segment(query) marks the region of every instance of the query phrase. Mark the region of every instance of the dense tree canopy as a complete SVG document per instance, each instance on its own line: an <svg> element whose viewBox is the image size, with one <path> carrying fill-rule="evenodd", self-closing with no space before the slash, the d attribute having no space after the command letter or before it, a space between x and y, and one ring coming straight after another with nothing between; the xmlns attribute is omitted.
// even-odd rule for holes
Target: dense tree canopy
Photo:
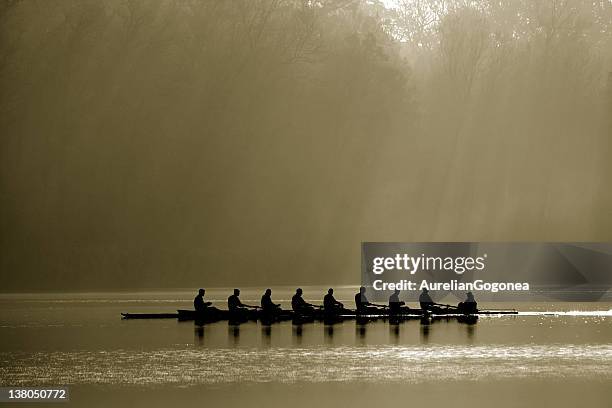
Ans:
<svg viewBox="0 0 612 408"><path fill-rule="evenodd" d="M355 283L359 280L360 241L491 240L608 240L612 238L611 150L612 85L608 80L612 65L612 3L607 0L400 0L393 2L342 0L245 0L223 1L169 0L12 0L0 5L0 269L6 290L151 287L284 283Z"/></svg>

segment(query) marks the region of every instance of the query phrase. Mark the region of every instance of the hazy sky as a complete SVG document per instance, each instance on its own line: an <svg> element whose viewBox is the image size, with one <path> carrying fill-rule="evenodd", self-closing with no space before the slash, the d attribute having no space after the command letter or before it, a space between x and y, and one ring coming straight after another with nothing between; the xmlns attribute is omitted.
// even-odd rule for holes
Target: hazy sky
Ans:
<svg viewBox="0 0 612 408"><path fill-rule="evenodd" d="M4 291L243 285L359 283L361 241L611 240L612 232L610 87L612 3L532 1L450 1L401 2L395 10L360 1L282 2L270 0L223 2L68 0L51 2L3 2L0 11L0 263Z"/></svg>

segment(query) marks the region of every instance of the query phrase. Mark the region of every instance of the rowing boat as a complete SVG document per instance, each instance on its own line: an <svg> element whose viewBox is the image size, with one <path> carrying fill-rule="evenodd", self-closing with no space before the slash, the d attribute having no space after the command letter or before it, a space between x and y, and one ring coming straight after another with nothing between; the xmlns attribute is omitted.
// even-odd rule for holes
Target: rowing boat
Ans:
<svg viewBox="0 0 612 408"><path fill-rule="evenodd" d="M434 313L420 309L412 309L404 310L400 313L390 313L386 311L381 311L377 313L361 314L346 310L342 314L328 313L322 310L315 310L310 313L298 313L293 311L281 310L272 313L268 313L261 310L241 310L237 312L231 312L227 310L212 309L208 311L200 311L179 309L176 313L121 313L122 319L165 319L172 318L181 321L195 321L205 323L210 323L218 321L241 322L251 321L274 322L291 320L295 322L301 322L306 323L315 321L369 320L383 319L398 320L420 319L424 317L436 318L441 317L463 319L467 316L494 315L515 315L519 313L514 310L484 310L468 314L460 313L456 310L439 310Z"/></svg>

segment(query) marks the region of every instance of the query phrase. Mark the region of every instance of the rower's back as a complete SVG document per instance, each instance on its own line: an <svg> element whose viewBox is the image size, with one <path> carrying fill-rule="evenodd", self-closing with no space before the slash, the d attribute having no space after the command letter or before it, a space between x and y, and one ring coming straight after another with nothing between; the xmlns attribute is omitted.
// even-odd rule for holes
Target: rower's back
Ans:
<svg viewBox="0 0 612 408"><path fill-rule="evenodd" d="M200 289L194 300L193 305L194 303L194 309L199 312L205 311L206 305L204 301L204 289Z"/></svg>
<svg viewBox="0 0 612 408"><path fill-rule="evenodd" d="M434 303L432 299L427 290L423 290L419 297L420 307L424 310L429 308L434 305Z"/></svg>
<svg viewBox="0 0 612 408"><path fill-rule="evenodd" d="M478 311L477 307L477 303L472 293L473 292L469 292L468 291L467 296L465 301L458 304L458 309L463 313L477 313Z"/></svg>
<svg viewBox="0 0 612 408"><path fill-rule="evenodd" d="M389 298L389 309L391 313L399 313L401 309L401 307L406 303L404 302L399 300L399 291L395 291Z"/></svg>
<svg viewBox="0 0 612 408"><path fill-rule="evenodd" d="M303 310L305 307L305 302L301 296L301 295L297 294L297 293L293 295L291 303L292 307L293 310L297 312Z"/></svg>
<svg viewBox="0 0 612 408"><path fill-rule="evenodd" d="M365 312L366 312L368 303L368 301L363 291L361 291L355 295L355 300L356 308L358 313Z"/></svg>
<svg viewBox="0 0 612 408"><path fill-rule="evenodd" d="M332 293L327 293L324 297L323 302L324 310L329 311L333 310L336 306L336 301Z"/></svg>
<svg viewBox="0 0 612 408"><path fill-rule="evenodd" d="M232 295L228 297L228 308L231 312L232 311L239 309L242 305L237 294L232 294Z"/></svg>
<svg viewBox="0 0 612 408"><path fill-rule="evenodd" d="M272 302L271 295L271 291L272 290L268 289L261 298L261 302L260 303L262 308L264 312L272 312L278 310L278 305L277 305Z"/></svg>

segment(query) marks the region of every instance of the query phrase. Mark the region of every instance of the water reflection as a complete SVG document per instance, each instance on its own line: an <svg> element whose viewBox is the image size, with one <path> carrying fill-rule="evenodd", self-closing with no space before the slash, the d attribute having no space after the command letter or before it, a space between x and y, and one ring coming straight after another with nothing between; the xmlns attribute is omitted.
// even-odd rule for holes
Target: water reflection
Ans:
<svg viewBox="0 0 612 408"><path fill-rule="evenodd" d="M229 324L228 327L228 337L230 341L228 341L234 345L238 345L240 340L240 324Z"/></svg>
<svg viewBox="0 0 612 408"><path fill-rule="evenodd" d="M196 324L195 327L195 335L196 343L199 345L203 345L204 343L204 327L205 326Z"/></svg>
<svg viewBox="0 0 612 408"><path fill-rule="evenodd" d="M422 320L421 318L420 333L420 337L421 343L427 344L429 342L430 330L430 326L432 322L427 318L423 318Z"/></svg>
<svg viewBox="0 0 612 408"><path fill-rule="evenodd" d="M407 321L399 320L366 320L338 322L327 324L320 322L302 324L285 322L270 324L251 323L247 324L240 324L228 323L227 336L221 337L222 342L218 344L219 338L217 325L196 325L194 340L195 345L222 346L235 346L242 345L251 346L259 344L264 347L274 346L298 346L321 345L336 346L348 344L362 345L375 344L387 344L400 345L410 343L411 333L417 335L421 344L430 344L433 329L437 332L436 341L453 342L461 344L473 344L477 341L476 336L477 324L473 322L459 322L453 319L431 319L425 318ZM253 328L260 339L253 342ZM272 341L272 331L278 331L274 344ZM352 330L354 335L346 337ZM313 334L306 335L309 329Z"/></svg>
<svg viewBox="0 0 612 408"><path fill-rule="evenodd" d="M391 341L395 344L399 344L400 330L400 326L399 322L395 322L393 325L390 321L389 326L390 337Z"/></svg>
<svg viewBox="0 0 612 408"><path fill-rule="evenodd" d="M332 344L333 342L334 330L334 326L333 324L329 324L324 326L324 339L326 344Z"/></svg>
<svg viewBox="0 0 612 408"><path fill-rule="evenodd" d="M467 337L469 341L470 345L474 343L475 335L475 331L476 327L475 323L473 324L467 324L463 326L466 328Z"/></svg>
<svg viewBox="0 0 612 408"><path fill-rule="evenodd" d="M303 330L303 326L300 324L296 325L293 325L292 328L293 335L292 338L293 339L292 343L295 345L300 345L302 344Z"/></svg>
<svg viewBox="0 0 612 408"><path fill-rule="evenodd" d="M356 327L356 338L360 344L365 344L366 337L367 331L367 323L357 323L355 327Z"/></svg>
<svg viewBox="0 0 612 408"><path fill-rule="evenodd" d="M262 343L267 346L270 346L271 342L271 333L272 329L271 325L262 325L261 333L262 335Z"/></svg>

